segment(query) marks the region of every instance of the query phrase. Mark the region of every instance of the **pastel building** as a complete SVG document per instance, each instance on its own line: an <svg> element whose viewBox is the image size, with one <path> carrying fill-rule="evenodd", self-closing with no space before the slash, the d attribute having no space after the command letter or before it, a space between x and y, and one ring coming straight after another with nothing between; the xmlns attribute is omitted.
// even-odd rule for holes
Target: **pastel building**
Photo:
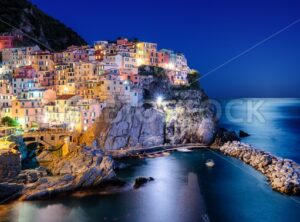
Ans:
<svg viewBox="0 0 300 222"><path fill-rule="evenodd" d="M60 63L62 64L57 64L55 67L55 78L56 90L58 95L69 94L75 94L76 87L75 78L74 67L74 63Z"/></svg>
<svg viewBox="0 0 300 222"><path fill-rule="evenodd" d="M96 68L96 64L91 62L76 62L74 65L74 75L75 81L76 83L83 82L95 79L97 78Z"/></svg>
<svg viewBox="0 0 300 222"><path fill-rule="evenodd" d="M70 62L89 61L90 54L89 47L87 46L71 46L66 49L66 50L54 53L54 57L53 59L55 63L66 63Z"/></svg>
<svg viewBox="0 0 300 222"><path fill-rule="evenodd" d="M132 93L130 85L128 81L123 81L118 77L113 77L109 75L107 75L102 77L97 87L96 85L98 94L96 94L97 98L98 98L102 101L106 102L108 106L113 106L117 103L127 103L136 106L140 100L141 96L139 92Z"/></svg>
<svg viewBox="0 0 300 222"><path fill-rule="evenodd" d="M103 109L104 108L106 107L106 103L104 102L100 102L99 100L91 99L82 99L84 100L79 100L76 106L79 110L81 114L81 128L84 132L85 131L93 125L98 117L100 116Z"/></svg>
<svg viewBox="0 0 300 222"><path fill-rule="evenodd" d="M157 51L157 45L156 43L142 42L138 42L135 44L136 50L136 54L137 64L138 66L143 65L152 65L154 66L158 64Z"/></svg>
<svg viewBox="0 0 300 222"><path fill-rule="evenodd" d="M11 111L13 96L10 94L6 94L0 93L0 118L7 116L11 116Z"/></svg>
<svg viewBox="0 0 300 222"><path fill-rule="evenodd" d="M38 88L39 88L38 80L36 72L31 66L23 66L25 67L21 67L14 70L13 78L12 79L12 93L17 97L22 98L21 95L24 92Z"/></svg>
<svg viewBox="0 0 300 222"><path fill-rule="evenodd" d="M3 65L6 65L8 69L12 69L16 67L25 66L30 65L31 62L30 61L31 54L36 51L38 51L41 49L37 46L29 46L31 47L26 47L10 48L6 48L2 50L2 59Z"/></svg>
<svg viewBox="0 0 300 222"><path fill-rule="evenodd" d="M38 127L41 122L43 121L44 115L44 108L41 100L37 99L17 99L12 101L12 108L11 117L15 119L23 128L27 128Z"/></svg>
<svg viewBox="0 0 300 222"><path fill-rule="evenodd" d="M80 112L75 106L77 103L81 98L80 96L74 95L60 95L56 98L55 102L50 102L52 103L45 104L45 123L48 123L50 127L51 126L61 127L66 128L69 130L81 131L81 121L81 116Z"/></svg>
<svg viewBox="0 0 300 222"><path fill-rule="evenodd" d="M42 72L42 74L40 73L38 77L39 85L43 88L51 89L55 89L56 87L56 83L55 78L56 74L53 70L52 72Z"/></svg>
<svg viewBox="0 0 300 222"><path fill-rule="evenodd" d="M32 53L29 59L31 65L37 72L40 71L54 71L54 67L53 54L48 51L37 51Z"/></svg>

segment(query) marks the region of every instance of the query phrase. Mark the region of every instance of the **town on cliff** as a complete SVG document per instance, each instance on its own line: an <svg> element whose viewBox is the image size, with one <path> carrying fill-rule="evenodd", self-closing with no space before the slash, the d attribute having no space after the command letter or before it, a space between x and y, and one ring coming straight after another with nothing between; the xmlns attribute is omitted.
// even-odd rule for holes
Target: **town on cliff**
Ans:
<svg viewBox="0 0 300 222"><path fill-rule="evenodd" d="M92 46L71 46L61 51L53 51L42 49L38 45L20 46L24 35L0 35L1 62L0 71L0 108L1 128L0 153L1 161L0 174L1 182L17 183L16 187L12 186L12 194L15 190L22 189L23 199L33 199L41 186L42 193L50 189L52 194L58 189L73 190L78 187L84 187L84 182L94 186L103 181L103 178L114 176L112 160L105 155L111 150L128 150L169 144L170 145L186 143L212 143L215 127L214 113L205 94L200 88L197 81L199 75L197 71L190 69L185 56L172 50L162 49L158 50L156 43L144 42L135 39L119 38L114 41L98 41ZM100 158L94 162L86 159L90 154L92 160ZM37 187L26 185L35 183ZM87 172L94 172L94 177ZM54 178L49 175L61 176ZM34 192L28 189L34 187ZM13 45L17 40L18 46Z"/></svg>
<svg viewBox="0 0 300 222"><path fill-rule="evenodd" d="M114 41L96 41L93 46L71 46L61 51L45 50L36 45L24 46L14 46L14 41L22 42L22 35L1 35L0 40L1 61L0 72L0 116L1 120L0 141L0 200L5 201L13 199L32 200L52 197L56 195L102 184L116 179L115 169L119 167L112 158L123 156L138 156L138 151L155 150L161 152L182 146L189 147L206 147L240 159L266 175L272 187L281 193L296 194L300 193L300 167L292 161L278 158L239 142L231 142L239 139L237 135L224 129L218 129L215 111L207 96L198 83L199 73L189 67L185 56L172 50L158 49L157 43L143 42L136 39L119 38ZM140 178L136 181L146 181L150 178Z"/></svg>

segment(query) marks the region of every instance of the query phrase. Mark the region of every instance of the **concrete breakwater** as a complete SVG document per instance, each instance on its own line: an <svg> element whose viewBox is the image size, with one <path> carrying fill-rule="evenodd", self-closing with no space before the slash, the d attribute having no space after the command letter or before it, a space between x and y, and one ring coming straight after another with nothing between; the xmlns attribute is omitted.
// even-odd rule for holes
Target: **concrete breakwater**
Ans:
<svg viewBox="0 0 300 222"><path fill-rule="evenodd" d="M292 160L280 158L273 155L269 153L255 148L250 145L236 141L231 142L226 142L223 146L214 148L216 150L218 150L224 154L239 159L253 167L259 171L267 177L268 181L273 189L281 193L288 194L300 194L300 166Z"/></svg>

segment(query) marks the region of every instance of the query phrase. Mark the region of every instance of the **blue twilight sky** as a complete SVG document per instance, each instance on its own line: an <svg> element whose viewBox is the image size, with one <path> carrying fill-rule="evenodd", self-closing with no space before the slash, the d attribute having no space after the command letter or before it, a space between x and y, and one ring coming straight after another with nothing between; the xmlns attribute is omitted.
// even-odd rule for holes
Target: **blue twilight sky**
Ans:
<svg viewBox="0 0 300 222"><path fill-rule="evenodd" d="M76 31L91 44L96 40L114 39L119 36L132 37L137 37L141 40L157 42L160 48L168 48L182 52L187 56L190 66L200 71L202 75L206 73L296 20L300 19L300 0L242 0L237 1L195 0L158 0L144 1L128 0L124 1L112 0L31 0L42 10L61 21ZM201 80L201 84L210 96L214 98L259 97L300 97L300 22L241 57L212 73Z"/></svg>

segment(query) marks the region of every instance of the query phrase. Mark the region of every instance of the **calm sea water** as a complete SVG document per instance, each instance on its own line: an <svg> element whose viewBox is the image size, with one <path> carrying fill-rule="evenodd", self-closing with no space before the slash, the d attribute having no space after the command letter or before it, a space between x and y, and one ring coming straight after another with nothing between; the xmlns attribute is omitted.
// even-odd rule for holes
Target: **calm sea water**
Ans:
<svg viewBox="0 0 300 222"><path fill-rule="evenodd" d="M124 161L129 166L118 173L120 177L128 181L129 185L124 191L103 194L97 193L86 196L75 196L49 201L17 203L0 207L1 221L24 221L29 222L40 221L44 222L51 221L108 221L143 222L169 221L180 222L207 221L207 215L211 221L276 221L300 221L300 198L285 196L273 191L266 182L264 177L250 167L233 158L223 156L207 150L199 150L188 153L174 153L170 156L161 158ZM262 111L265 117L266 121L262 123L258 121L234 123L222 116L222 124L234 130L241 129L251 134L245 141L281 156L300 162L300 139L299 135L300 127L300 100L292 99L276 100L270 99L265 101ZM130 189L135 176L152 176L156 180L137 190ZM233 107L233 115L241 115L245 113L245 106L241 104ZM205 166L206 159L214 159L216 164L214 168L210 169Z"/></svg>

